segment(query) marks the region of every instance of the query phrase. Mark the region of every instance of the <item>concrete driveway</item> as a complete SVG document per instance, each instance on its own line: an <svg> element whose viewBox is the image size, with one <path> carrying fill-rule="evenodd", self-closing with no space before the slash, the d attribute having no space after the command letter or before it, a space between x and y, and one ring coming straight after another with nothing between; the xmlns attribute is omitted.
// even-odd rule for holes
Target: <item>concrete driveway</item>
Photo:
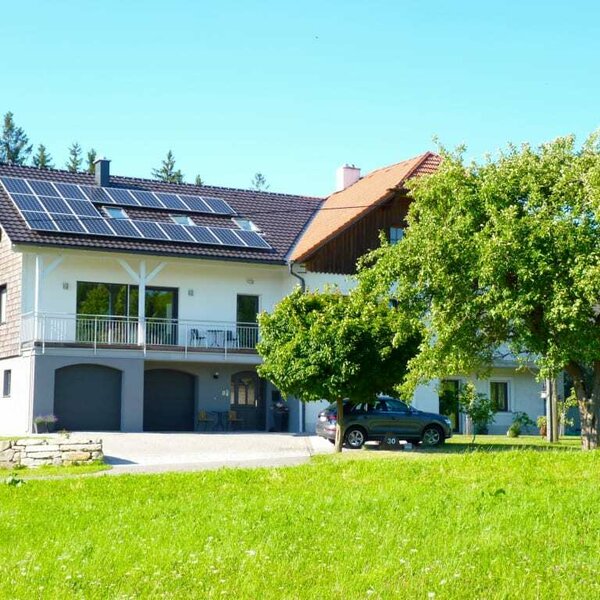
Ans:
<svg viewBox="0 0 600 600"><path fill-rule="evenodd" d="M97 432L91 435L102 439L106 461L114 467L109 473L113 474L143 472L154 472L200 470L241 466L246 467L291 465L305 462L314 454L332 453L333 447L328 441L316 436L283 433L131 433Z"/></svg>

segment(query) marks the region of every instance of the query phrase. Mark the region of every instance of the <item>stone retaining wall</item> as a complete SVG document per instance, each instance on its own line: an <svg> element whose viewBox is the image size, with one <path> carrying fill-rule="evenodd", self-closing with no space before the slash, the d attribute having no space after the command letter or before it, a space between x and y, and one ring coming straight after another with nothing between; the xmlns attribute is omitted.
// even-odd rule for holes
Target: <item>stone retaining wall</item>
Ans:
<svg viewBox="0 0 600 600"><path fill-rule="evenodd" d="M20 466L31 467L37 467L45 465L57 466L89 463L103 459L102 444L101 439L77 438L68 438L62 436L58 437L38 438L27 438L16 440L0 441L0 468L12 468Z"/></svg>

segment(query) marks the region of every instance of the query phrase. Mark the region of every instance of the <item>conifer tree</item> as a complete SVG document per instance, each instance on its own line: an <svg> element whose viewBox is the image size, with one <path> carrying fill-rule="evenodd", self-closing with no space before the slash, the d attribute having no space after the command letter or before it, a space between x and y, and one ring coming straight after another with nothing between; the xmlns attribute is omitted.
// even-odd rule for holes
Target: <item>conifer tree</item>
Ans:
<svg viewBox="0 0 600 600"><path fill-rule="evenodd" d="M9 111L4 116L2 132L0 140L0 161L13 164L24 165L32 151L32 146L29 142L28 136L21 127L16 126L13 113Z"/></svg>
<svg viewBox="0 0 600 600"><path fill-rule="evenodd" d="M94 174L95 170L95 162L97 157L97 153L95 149L91 148L87 153L87 169L90 174Z"/></svg>
<svg viewBox="0 0 600 600"><path fill-rule="evenodd" d="M75 142L70 146L69 151L69 157L67 162L66 167L69 172L75 173L80 171L83 162L82 155L82 150L80 145Z"/></svg>
<svg viewBox="0 0 600 600"><path fill-rule="evenodd" d="M270 187L266 180L265 176L261 172L257 172L254 177L251 183L251 189L258 191L267 191Z"/></svg>
<svg viewBox="0 0 600 600"><path fill-rule="evenodd" d="M183 183L184 177L180 169L175 170L175 159L171 150L169 150L166 157L162 162L160 168L152 170L152 177L161 181L169 183Z"/></svg>
<svg viewBox="0 0 600 600"><path fill-rule="evenodd" d="M198 174L195 179L195 185L200 186L206 185L205 184L201 176Z"/></svg>
<svg viewBox="0 0 600 600"><path fill-rule="evenodd" d="M33 166L40 169L49 169L54 168L54 166L52 158L43 144L39 144L36 153L33 157L32 162Z"/></svg>

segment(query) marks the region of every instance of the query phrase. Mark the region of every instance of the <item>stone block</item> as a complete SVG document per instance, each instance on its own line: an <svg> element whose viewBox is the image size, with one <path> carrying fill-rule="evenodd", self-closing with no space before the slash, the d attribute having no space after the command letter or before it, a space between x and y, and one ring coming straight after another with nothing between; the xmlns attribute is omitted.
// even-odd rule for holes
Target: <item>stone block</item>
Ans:
<svg viewBox="0 0 600 600"><path fill-rule="evenodd" d="M23 458L20 463L25 466L34 468L36 467L48 465L52 465L52 459L28 458Z"/></svg>
<svg viewBox="0 0 600 600"><path fill-rule="evenodd" d="M15 467L16 463L12 462L6 462L0 461L0 468L7 469L11 469Z"/></svg>
<svg viewBox="0 0 600 600"><path fill-rule="evenodd" d="M3 450L4 451L11 448L13 444L13 442L9 441L0 441L0 454Z"/></svg>
<svg viewBox="0 0 600 600"><path fill-rule="evenodd" d="M56 455L58 456L55 456L52 462L53 466L61 466L63 465L63 461L61 457L61 456Z"/></svg>
<svg viewBox="0 0 600 600"><path fill-rule="evenodd" d="M58 451L45 451L43 452L37 452L33 453L27 452L24 459L22 461L26 459L30 460L53 459L59 455Z"/></svg>
<svg viewBox="0 0 600 600"><path fill-rule="evenodd" d="M95 451L91 453L91 459L94 460L103 460L104 456L102 451Z"/></svg>
<svg viewBox="0 0 600 600"><path fill-rule="evenodd" d="M60 447L61 451L65 452L70 451L82 451L86 452L101 451L103 446L100 444L82 444L80 443L76 444L60 443Z"/></svg>
<svg viewBox="0 0 600 600"><path fill-rule="evenodd" d="M16 441L16 445L21 446L32 446L36 445L45 444L46 440L43 438L23 438L25 439L20 439Z"/></svg>
<svg viewBox="0 0 600 600"><path fill-rule="evenodd" d="M43 445L27 446L26 449L27 454L31 454L41 452L58 452L60 448L57 444L45 444Z"/></svg>
<svg viewBox="0 0 600 600"><path fill-rule="evenodd" d="M0 462L12 462L14 459L15 451L12 449L5 449L7 450L0 451Z"/></svg>
<svg viewBox="0 0 600 600"><path fill-rule="evenodd" d="M72 462L81 462L90 460L90 456L91 456L89 452L79 452L73 451L75 452L62 452L62 460Z"/></svg>

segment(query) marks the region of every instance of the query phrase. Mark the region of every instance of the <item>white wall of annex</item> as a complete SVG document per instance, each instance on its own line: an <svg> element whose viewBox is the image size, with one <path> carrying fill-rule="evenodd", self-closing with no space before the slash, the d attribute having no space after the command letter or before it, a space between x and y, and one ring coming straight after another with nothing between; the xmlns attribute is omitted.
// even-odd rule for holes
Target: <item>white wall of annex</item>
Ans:
<svg viewBox="0 0 600 600"><path fill-rule="evenodd" d="M32 358L28 356L21 356L0 361L0 434L11 435L20 435L28 432L31 426L29 413L30 401L30 370ZM11 370L11 385L10 396L6 397L2 395L2 384L5 370Z"/></svg>

